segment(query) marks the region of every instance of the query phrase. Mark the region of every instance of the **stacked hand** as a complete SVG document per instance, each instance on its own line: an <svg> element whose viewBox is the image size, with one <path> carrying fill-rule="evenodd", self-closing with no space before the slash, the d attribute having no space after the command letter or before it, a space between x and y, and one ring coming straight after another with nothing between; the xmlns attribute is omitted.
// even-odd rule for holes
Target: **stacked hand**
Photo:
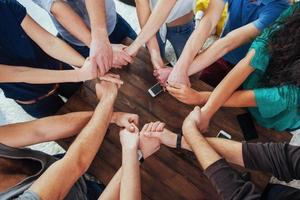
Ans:
<svg viewBox="0 0 300 200"><path fill-rule="evenodd" d="M121 68L126 65L133 62L133 60L131 56L125 51L125 49L127 46L120 44L112 44L113 54L113 65L111 65L115 68Z"/></svg>
<svg viewBox="0 0 300 200"><path fill-rule="evenodd" d="M96 86L96 94L99 100L103 98L104 97L113 97L115 98L117 96L118 88L120 88L123 83L122 79L121 81L119 75L112 74L108 74L100 78L101 82L102 83L97 83Z"/></svg>
<svg viewBox="0 0 300 200"><path fill-rule="evenodd" d="M96 65L92 65L90 58L87 58L84 63L84 64L81 68L77 69L76 68L77 81L81 82L82 81L91 80L97 77L97 67Z"/></svg>
<svg viewBox="0 0 300 200"><path fill-rule="evenodd" d="M191 129L197 129L201 132L203 132L207 131L209 125L210 119L201 110L199 106L196 106L192 112L186 117L183 123L182 130L184 135L189 133Z"/></svg>
<svg viewBox="0 0 300 200"><path fill-rule="evenodd" d="M128 149L137 149L139 144L139 131L137 127L133 124L134 129L133 132L131 132L126 129L121 130L120 133L120 140L123 148Z"/></svg>
<svg viewBox="0 0 300 200"><path fill-rule="evenodd" d="M139 116L135 114L119 112L114 112L112 117L112 121L111 122L116 124L118 126L126 129L131 132L133 132L135 131L135 127L138 126L139 122Z"/></svg>
<svg viewBox="0 0 300 200"><path fill-rule="evenodd" d="M98 70L98 75L100 76L104 76L111 68L113 64L113 50L111 45L107 37L100 37L102 38L93 39L91 43L90 50L90 57L92 66L94 67L96 66Z"/></svg>

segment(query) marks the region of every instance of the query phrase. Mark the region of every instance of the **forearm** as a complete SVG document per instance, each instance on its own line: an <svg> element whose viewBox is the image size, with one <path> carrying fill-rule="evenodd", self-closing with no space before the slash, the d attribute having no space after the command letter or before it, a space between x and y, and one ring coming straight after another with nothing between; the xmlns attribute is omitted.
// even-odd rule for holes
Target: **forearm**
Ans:
<svg viewBox="0 0 300 200"><path fill-rule="evenodd" d="M106 13L105 6L106 8L105 1L106 0L87 0L85 1L87 10L89 15L91 26L91 33L92 39L99 38L107 38L108 36L108 34L106 26Z"/></svg>
<svg viewBox="0 0 300 200"><path fill-rule="evenodd" d="M246 79L253 71L254 70L250 65L250 61L254 55L255 54L252 50L246 57L237 64L222 81L214 90L210 96L207 102L202 109L201 108L203 114L210 119L219 108L231 97L234 92Z"/></svg>
<svg viewBox="0 0 300 200"><path fill-rule="evenodd" d="M205 16L204 17L201 21L201 22L192 34L185 45L182 54L174 67L178 66L183 70L188 72L190 70L188 70L192 62L203 46L208 37L210 36L212 31L214 27L209 17Z"/></svg>
<svg viewBox="0 0 300 200"><path fill-rule="evenodd" d="M101 194L98 200L119 200L120 198L120 186L122 175L122 168L120 168L113 177L109 183L106 187L105 189Z"/></svg>
<svg viewBox="0 0 300 200"><path fill-rule="evenodd" d="M253 90L241 90L233 93L228 99L222 106L223 107L236 107L240 108L245 107L255 107L257 106L256 103L255 95ZM204 105L209 99L212 93L213 92L200 92L202 91L198 92L199 96L199 101L198 105Z"/></svg>
<svg viewBox="0 0 300 200"><path fill-rule="evenodd" d="M218 40L210 47L202 53L198 55L194 61L192 63L189 68L188 75L192 75L200 71L201 71L212 64L219 59L231 51L245 44L250 42L260 33L255 26L251 23L235 30L231 32L224 37Z"/></svg>
<svg viewBox="0 0 300 200"><path fill-rule="evenodd" d="M20 82L36 84L49 84L54 83L75 82L79 82L80 80L78 73L76 70L51 70L35 68L28 67L12 66L4 65L0 65L0 82L5 83L20 83Z"/></svg>
<svg viewBox="0 0 300 200"><path fill-rule="evenodd" d="M48 117L28 122L13 124L0 127L0 141L4 144L14 147L23 147L39 143L50 141L54 141L60 139L67 138L75 135L79 133L86 124L92 115L92 112L77 112L63 115ZM65 125L68 124L68 126Z"/></svg>
<svg viewBox="0 0 300 200"><path fill-rule="evenodd" d="M140 47L147 42L152 38L156 36L155 35L162 25L166 20L173 7L176 3L176 0L169 0L168 3L162 0L158 1L155 7L151 13L149 5L149 1L144 1L140 0L138 4L138 11L139 21L142 28L142 30L138 37L134 42L133 46L137 46L138 48ZM153 43L156 40L152 40ZM153 45L151 47L151 42L150 44L150 49Z"/></svg>
<svg viewBox="0 0 300 200"><path fill-rule="evenodd" d="M81 41L87 46L89 47L91 42L91 32L81 17L64 1L54 1L54 2L51 8L51 12L56 19L58 20L60 24L74 36Z"/></svg>
<svg viewBox="0 0 300 200"><path fill-rule="evenodd" d="M189 129L184 131L184 137L196 156L199 162L204 170L211 165L217 161L221 159L220 155L211 147L207 141L199 132L195 127L191 126L190 127Z"/></svg>
<svg viewBox="0 0 300 200"><path fill-rule="evenodd" d="M80 133L70 147L66 154L65 158L72 163L76 163L83 168L87 168L91 163L99 149L104 137L111 119L112 111L115 98L109 97L104 96L100 103L98 104L94 113L91 119L88 123Z"/></svg>
<svg viewBox="0 0 300 200"><path fill-rule="evenodd" d="M137 200L141 199L140 175L139 164L137 157L137 149L124 149L123 147L122 154L122 176L121 180L120 197L121 200L130 200L134 199Z"/></svg>

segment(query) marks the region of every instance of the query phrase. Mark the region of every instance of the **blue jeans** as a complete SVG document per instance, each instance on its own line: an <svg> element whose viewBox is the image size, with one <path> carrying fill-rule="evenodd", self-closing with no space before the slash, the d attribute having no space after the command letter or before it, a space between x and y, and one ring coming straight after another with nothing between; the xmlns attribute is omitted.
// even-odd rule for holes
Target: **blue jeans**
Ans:
<svg viewBox="0 0 300 200"><path fill-rule="evenodd" d="M167 27L167 29L166 40L170 41L170 42L173 47L174 48L177 59L179 58L182 52L187 41L191 35L194 30L195 24L194 20L191 20L191 21L185 24L177 26L171 27ZM162 58L165 58L165 52L166 42L163 42L158 32L157 34L157 38L160 49L160 51Z"/></svg>
<svg viewBox="0 0 300 200"><path fill-rule="evenodd" d="M137 35L130 25L128 23L123 17L118 14L117 15L117 22L114 31L109 35L109 39L111 43L115 44L119 44L127 37L133 40L135 40L137 36ZM71 46L77 51L84 57L88 57L89 55L89 48L86 46L79 46L69 43L67 43ZM60 36L59 36L60 38L62 37Z"/></svg>

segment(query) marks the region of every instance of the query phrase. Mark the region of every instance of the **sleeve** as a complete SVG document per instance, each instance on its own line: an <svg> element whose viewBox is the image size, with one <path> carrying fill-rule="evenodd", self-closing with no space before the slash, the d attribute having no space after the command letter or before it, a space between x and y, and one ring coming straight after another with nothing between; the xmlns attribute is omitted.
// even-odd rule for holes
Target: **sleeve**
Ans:
<svg viewBox="0 0 300 200"><path fill-rule="evenodd" d="M40 198L35 192L31 191L26 191L15 200L41 200Z"/></svg>
<svg viewBox="0 0 300 200"><path fill-rule="evenodd" d="M270 54L268 48L269 39L270 39L272 34L279 29L278 23L282 22L283 21L294 12L294 10L300 7L300 3L298 3L293 6L291 6L283 12L273 25L267 28L263 29L261 35L256 38L252 44L249 50L255 49L255 55L252 59L250 65L255 69L261 70L264 73L269 63L270 58ZM266 27L269 23L270 25L270 17L273 22L282 11L280 8L281 12L275 11L269 11L267 10L263 12L259 18L254 22L253 22L255 26L259 29L258 27ZM276 17L272 16L272 12L278 13Z"/></svg>
<svg viewBox="0 0 300 200"><path fill-rule="evenodd" d="M26 8L19 3L18 1L14 0L6 0L3 2L4 4L14 15L15 16L18 23L21 24L27 13Z"/></svg>
<svg viewBox="0 0 300 200"><path fill-rule="evenodd" d="M294 179L300 179L300 146L293 146L286 143L268 143L264 144L258 143L243 143L242 152L243 150L243 158L245 167L249 169L262 171L270 173L280 180L288 182Z"/></svg>
<svg viewBox="0 0 300 200"><path fill-rule="evenodd" d="M56 0L32 0L34 3L38 5L43 9L49 14L51 14L51 8L53 4Z"/></svg>
<svg viewBox="0 0 300 200"><path fill-rule="evenodd" d="M253 200L256 199L260 199L260 194L256 189L255 185L251 182L249 181L245 181L241 178L241 174L235 170L231 168L227 162L223 159L220 159L207 168L204 172L204 173L209 179L213 185L216 189L221 198L227 200L231 199L238 200L245 200L249 199Z"/></svg>
<svg viewBox="0 0 300 200"><path fill-rule="evenodd" d="M261 115L265 118L269 118L273 117L277 115L283 111L289 109L297 109L298 103L298 89L294 87L288 86L281 86L283 87L278 87L264 88L254 89L254 93L256 101L257 107Z"/></svg>
<svg viewBox="0 0 300 200"><path fill-rule="evenodd" d="M272 24L280 15L288 6L288 3L284 3L279 1L278 3L272 2L274 3L271 3L263 9L258 18L258 19L253 22L254 26L259 30L262 32L265 28Z"/></svg>

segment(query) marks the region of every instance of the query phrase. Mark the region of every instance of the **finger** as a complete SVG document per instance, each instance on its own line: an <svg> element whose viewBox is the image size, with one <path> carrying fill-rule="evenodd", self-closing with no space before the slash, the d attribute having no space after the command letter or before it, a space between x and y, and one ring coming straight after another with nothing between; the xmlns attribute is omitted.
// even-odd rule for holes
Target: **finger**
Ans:
<svg viewBox="0 0 300 200"><path fill-rule="evenodd" d="M155 77L159 75L158 70L154 70L153 73L153 74Z"/></svg>
<svg viewBox="0 0 300 200"><path fill-rule="evenodd" d="M156 121L151 128L152 133L153 132L156 132L157 130L157 128L160 122L158 121Z"/></svg>
<svg viewBox="0 0 300 200"><path fill-rule="evenodd" d="M147 130L146 128L146 132L151 132L152 127L154 123L152 122L151 121L148 125Z"/></svg>
<svg viewBox="0 0 300 200"><path fill-rule="evenodd" d="M145 124L143 127L141 132L145 133L148 128L149 124Z"/></svg>
<svg viewBox="0 0 300 200"><path fill-rule="evenodd" d="M105 75L111 77L115 78L120 79L120 75L111 73L109 73L107 74Z"/></svg>
<svg viewBox="0 0 300 200"><path fill-rule="evenodd" d="M173 87L174 88L180 89L184 87L186 85L180 84L182 83L168 82L169 86Z"/></svg>
<svg viewBox="0 0 300 200"><path fill-rule="evenodd" d="M121 57L128 63L132 63L133 61L132 57L126 52L124 50L121 54Z"/></svg>
<svg viewBox="0 0 300 200"><path fill-rule="evenodd" d="M123 83L123 81L119 79L107 76L106 78L105 76L103 77L98 78L102 81L106 81L110 82L120 85L124 84Z"/></svg>
<svg viewBox="0 0 300 200"><path fill-rule="evenodd" d="M168 86L165 88L169 91L168 92L176 95L180 93L179 89L169 86Z"/></svg>
<svg viewBox="0 0 300 200"><path fill-rule="evenodd" d="M165 127L165 123L161 122L160 122L156 129L158 131L163 131L164 127Z"/></svg>
<svg viewBox="0 0 300 200"><path fill-rule="evenodd" d="M140 124L139 123L139 116L137 115L132 116L129 120L130 120L130 123L134 123L136 125Z"/></svg>

